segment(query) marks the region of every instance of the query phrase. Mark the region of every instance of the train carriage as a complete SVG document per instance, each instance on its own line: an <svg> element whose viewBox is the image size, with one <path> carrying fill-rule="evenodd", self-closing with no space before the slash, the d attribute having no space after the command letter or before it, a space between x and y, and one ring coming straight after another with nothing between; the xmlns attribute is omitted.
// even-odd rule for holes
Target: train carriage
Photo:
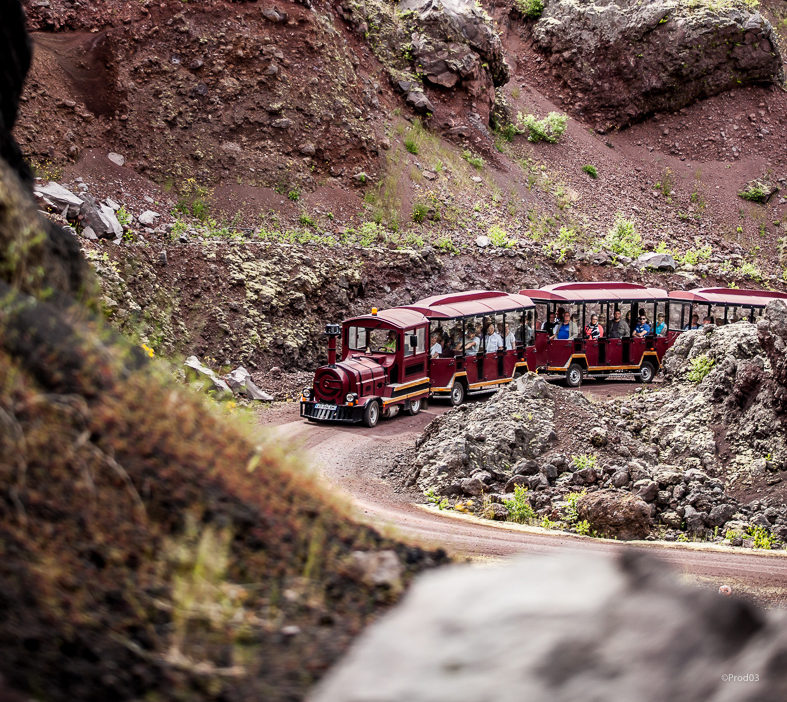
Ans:
<svg viewBox="0 0 787 702"><path fill-rule="evenodd" d="M475 290L426 298L406 307L423 314L430 322L430 337L441 349L430 357L430 372L431 392L437 397L448 397L454 405L461 404L467 395L485 393L511 381L517 374L527 370L527 346L531 342L535 305L527 296L497 291Z"/></svg>
<svg viewBox="0 0 787 702"><path fill-rule="evenodd" d="M662 358L675 339L677 332L669 329L665 321L659 325L660 315L667 320L669 297L667 291L632 283L588 282L557 283L540 289L524 289L519 292L531 298L536 305L538 317L542 321L536 332L535 355L537 369L552 373L565 374L568 385L574 387L580 384L584 374L603 378L615 373L635 373L642 382L651 382L661 365ZM569 319L567 334L562 338L553 332L555 315ZM624 323L628 333L610 334L610 325L614 320L616 311L620 311L620 318ZM592 315L597 315L601 331L597 338L588 337L587 331ZM641 332L635 331L642 313L646 322Z"/></svg>
<svg viewBox="0 0 787 702"><path fill-rule="evenodd" d="M772 299L787 299L787 293L781 292L731 288L697 288L689 291L673 291L669 292L670 304L670 330L679 331L698 328L706 324L722 325L739 321L744 319L755 323L764 313L764 309Z"/></svg>

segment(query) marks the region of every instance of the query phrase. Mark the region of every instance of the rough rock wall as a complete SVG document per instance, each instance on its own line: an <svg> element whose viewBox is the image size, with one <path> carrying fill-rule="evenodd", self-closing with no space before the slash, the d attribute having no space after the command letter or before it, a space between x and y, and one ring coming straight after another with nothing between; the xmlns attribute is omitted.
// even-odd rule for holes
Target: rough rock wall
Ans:
<svg viewBox="0 0 787 702"><path fill-rule="evenodd" d="M663 563L642 555L626 554L621 560L575 555L524 558L509 564L485 568L456 567L422 577L399 607L371 628L310 698L312 702L347 702L370 699L380 702L429 702L452 699L468 702L574 701L579 700L705 700L709 702L775 702L787 697L787 682L782 672L787 643L781 615L761 613L745 602L680 584Z"/></svg>
<svg viewBox="0 0 787 702"><path fill-rule="evenodd" d="M564 82L570 92L573 110L602 129L624 126L657 111L676 110L699 99L754 82L779 82L783 80L782 59L773 28L761 14L742 1L685 3L674 0L600 0L592 2L578 2L574 0L551 0L532 31L538 46L550 55L551 69L557 82Z"/></svg>

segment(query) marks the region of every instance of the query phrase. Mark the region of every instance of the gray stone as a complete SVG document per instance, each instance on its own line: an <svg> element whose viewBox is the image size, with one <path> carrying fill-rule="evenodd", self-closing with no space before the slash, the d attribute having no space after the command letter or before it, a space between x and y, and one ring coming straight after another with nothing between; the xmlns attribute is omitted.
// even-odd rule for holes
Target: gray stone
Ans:
<svg viewBox="0 0 787 702"><path fill-rule="evenodd" d="M577 502L577 511L580 519L587 520L593 529L606 536L625 540L643 538L649 534L651 525L651 511L648 505L640 498L633 495L610 490L599 490L582 496Z"/></svg>
<svg viewBox="0 0 787 702"><path fill-rule="evenodd" d="M92 227L83 227L79 234L84 238L90 240L98 240L98 237Z"/></svg>
<svg viewBox="0 0 787 702"><path fill-rule="evenodd" d="M480 479L471 477L462 480L460 484L462 490L466 495L475 496L480 496L484 491L486 487Z"/></svg>
<svg viewBox="0 0 787 702"><path fill-rule="evenodd" d="M196 375L210 381L211 386L204 389L214 390L221 394L232 395L232 391L229 386L224 380L217 376L214 371L200 363L199 359L195 356L190 356L185 360L184 365L194 371Z"/></svg>
<svg viewBox="0 0 787 702"><path fill-rule="evenodd" d="M497 520L507 520L509 516L509 511L504 505L496 502L492 502L483 510L483 516L488 519Z"/></svg>
<svg viewBox="0 0 787 702"><path fill-rule="evenodd" d="M487 248L490 244L490 240L488 236L484 235L479 235L476 239L476 245L480 248Z"/></svg>
<svg viewBox="0 0 787 702"><path fill-rule="evenodd" d="M664 512L660 516L661 521L668 526L674 529L681 529L682 520L681 516L674 511L669 510Z"/></svg>
<svg viewBox="0 0 787 702"><path fill-rule="evenodd" d="M655 481L647 479L639 480L634 483L633 488L636 492L637 496L648 502L654 501L658 492L658 485Z"/></svg>
<svg viewBox="0 0 787 702"><path fill-rule="evenodd" d="M412 90L406 94L406 101L415 111L422 113L430 113L434 112L434 106L422 90Z"/></svg>
<svg viewBox="0 0 787 702"><path fill-rule="evenodd" d="M404 570L401 562L396 552L392 550L385 550L381 551L354 551L350 555L347 569L351 577L371 587L383 586L398 591L402 586L402 577Z"/></svg>
<svg viewBox="0 0 787 702"><path fill-rule="evenodd" d="M611 480L614 487L619 488L623 487L629 483L629 473L625 470L617 470L613 475Z"/></svg>
<svg viewBox="0 0 787 702"><path fill-rule="evenodd" d="M107 158L112 162L118 166L122 167L125 163L125 157L118 153L114 152L107 153Z"/></svg>
<svg viewBox="0 0 787 702"><path fill-rule="evenodd" d="M671 254L650 252L641 254L637 259L637 266L641 268L651 268L656 270L667 271L671 272L676 270L677 266L675 259Z"/></svg>
<svg viewBox="0 0 787 702"><path fill-rule="evenodd" d="M299 148L300 153L306 156L314 156L316 153L316 148L314 144L310 142L306 142L301 144Z"/></svg>
<svg viewBox="0 0 787 702"><path fill-rule="evenodd" d="M117 239L122 237L123 231L121 226L113 210L105 204L99 203L90 195L84 194L82 197L82 202L79 211L79 218L83 225L92 228L96 235L100 238L113 238Z"/></svg>
<svg viewBox="0 0 787 702"><path fill-rule="evenodd" d="M737 509L734 505L728 504L721 504L713 507L710 511L706 520L709 527L721 527L735 515Z"/></svg>
<svg viewBox="0 0 787 702"><path fill-rule="evenodd" d="M78 211L82 204L82 199L78 196L64 187L55 182L51 182L45 185L35 185L33 191L35 196L42 200L48 205L54 209L61 211L65 208L74 208L74 214Z"/></svg>
<svg viewBox="0 0 787 702"><path fill-rule="evenodd" d="M138 218L139 223L145 226L154 226L157 220L161 215L158 213L151 210L145 210Z"/></svg>
<svg viewBox="0 0 787 702"><path fill-rule="evenodd" d="M441 702L448 699L464 702L575 702L579 700L621 701L706 700L716 702L787 699L787 681L782 674L761 674L758 683L728 683L720 671L780 671L787 648L787 636L778 613L762 611L736 596L722 597L708 589L682 583L663 562L633 552L620 558L601 558L573 552L556 556L532 556L489 567L452 566L430 571L418 577L402 603L365 630L342 661L311 691L309 702Z"/></svg>

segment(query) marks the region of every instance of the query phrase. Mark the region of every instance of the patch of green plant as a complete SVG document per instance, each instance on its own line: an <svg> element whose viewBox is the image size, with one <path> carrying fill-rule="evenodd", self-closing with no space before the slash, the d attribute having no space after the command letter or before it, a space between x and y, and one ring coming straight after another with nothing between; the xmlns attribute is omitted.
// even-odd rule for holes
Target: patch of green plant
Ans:
<svg viewBox="0 0 787 702"><path fill-rule="evenodd" d="M120 225L123 227L130 225L132 218L131 213L122 205L116 212L116 217Z"/></svg>
<svg viewBox="0 0 787 702"><path fill-rule="evenodd" d="M661 177L660 180L655 183L655 188L662 193L665 197L669 198L673 192L674 186L674 174L671 168L667 167Z"/></svg>
<svg viewBox="0 0 787 702"><path fill-rule="evenodd" d="M300 190L296 188L294 188L289 191L287 195L288 199L294 202L297 202L300 198Z"/></svg>
<svg viewBox="0 0 787 702"><path fill-rule="evenodd" d="M586 520L578 520L574 526L576 533L587 536L591 535L591 528L590 523Z"/></svg>
<svg viewBox="0 0 787 702"><path fill-rule="evenodd" d="M527 132L528 136L528 141L535 143L543 141L550 143L556 143L566 130L568 118L567 115L556 112L550 112L544 119L538 120L536 116L532 114L525 114L519 113L517 116L517 127L521 133Z"/></svg>
<svg viewBox="0 0 787 702"><path fill-rule="evenodd" d="M427 217L429 213L429 205L422 201L416 201L413 206L412 220L417 223L423 222Z"/></svg>
<svg viewBox="0 0 787 702"><path fill-rule="evenodd" d="M767 529L761 526L750 526L747 530L746 536L753 539L753 549L771 550L774 545L774 537L769 533Z"/></svg>
<svg viewBox="0 0 787 702"><path fill-rule="evenodd" d="M693 248L689 249L682 255L675 256L677 262L690 265L696 265L701 262L709 259L712 253L712 248L710 244L697 248Z"/></svg>
<svg viewBox="0 0 787 702"><path fill-rule="evenodd" d="M572 463L575 467L576 470L581 470L587 468L596 468L598 458L596 454L579 454L571 456Z"/></svg>
<svg viewBox="0 0 787 702"><path fill-rule="evenodd" d="M498 135L506 142L512 142L515 136L520 133L518 129L515 124L509 122L503 125L498 126L495 130Z"/></svg>
<svg viewBox="0 0 787 702"><path fill-rule="evenodd" d="M543 0L515 0L514 4L519 13L525 18L534 20L539 18L543 12L544 8L544 4Z"/></svg>
<svg viewBox="0 0 787 702"><path fill-rule="evenodd" d="M419 153L419 149L418 144L414 137L410 135L406 135L404 139L404 145L407 151L415 156Z"/></svg>
<svg viewBox="0 0 787 702"><path fill-rule="evenodd" d="M542 517L542 518L539 524L540 527L546 529L553 529L557 527L557 522L553 521L546 515Z"/></svg>
<svg viewBox="0 0 787 702"><path fill-rule="evenodd" d="M190 214L199 220L203 222L208 219L209 207L207 202L210 192L206 187L201 185L193 178L188 178L179 191L179 197L175 209L176 212L184 214Z"/></svg>
<svg viewBox="0 0 787 702"><path fill-rule="evenodd" d="M462 157L471 165L478 170L483 169L484 165L484 159L479 156L475 155L469 150L464 150L462 153Z"/></svg>
<svg viewBox="0 0 787 702"><path fill-rule="evenodd" d="M635 223L631 220L624 218L622 214L618 213L612 227L608 232L603 242L604 247L608 250L619 255L624 255L630 258L634 259L643 253L642 241L640 235L636 230Z"/></svg>
<svg viewBox="0 0 787 702"><path fill-rule="evenodd" d="M299 221L301 225L305 226L316 227L316 222L308 213L304 212L299 216Z"/></svg>
<svg viewBox="0 0 787 702"><path fill-rule="evenodd" d="M447 498L442 498L436 494L434 488L429 488L423 493L426 498L428 503L437 505L438 509L443 510L448 509L449 505L449 502Z"/></svg>
<svg viewBox="0 0 787 702"><path fill-rule="evenodd" d="M758 282L762 282L764 278L763 272L761 270L756 264L746 261L744 261L732 270L742 277L747 277Z"/></svg>
<svg viewBox="0 0 787 702"><path fill-rule="evenodd" d="M444 252L457 255L461 252L454 243L450 236L445 235L435 240L435 247Z"/></svg>
<svg viewBox="0 0 787 702"><path fill-rule="evenodd" d="M586 488L580 491L569 493L566 498L566 504L563 508L563 516L565 521L570 525L575 525L579 519L577 503L583 497L587 494Z"/></svg>
<svg viewBox="0 0 787 702"><path fill-rule="evenodd" d="M688 535L684 533L680 533L676 538L676 541L679 542L684 543L689 541Z"/></svg>
<svg viewBox="0 0 787 702"><path fill-rule="evenodd" d="M556 238L544 244L544 252L548 255L552 255L557 263L563 263L567 258L569 253L572 253L579 238L579 234L573 229L565 226L561 226L557 234Z"/></svg>
<svg viewBox="0 0 787 702"><path fill-rule="evenodd" d="M489 238L492 245L498 248L511 248L516 245L517 241L516 239L510 239L507 231L497 224L493 224L488 231Z"/></svg>
<svg viewBox="0 0 787 702"><path fill-rule="evenodd" d="M598 179L598 174L597 170L595 166L591 164L587 164L582 167L582 171L587 174L593 179Z"/></svg>
<svg viewBox="0 0 787 702"><path fill-rule="evenodd" d="M522 486L518 485L514 487L514 499L504 500L503 504L509 510L509 520L522 524L527 523L536 518L535 512L529 502L528 495L528 489Z"/></svg>
<svg viewBox="0 0 787 702"><path fill-rule="evenodd" d="M689 381L698 385L710 372L715 364L715 360L704 354L692 358L690 364L690 368L686 376Z"/></svg>

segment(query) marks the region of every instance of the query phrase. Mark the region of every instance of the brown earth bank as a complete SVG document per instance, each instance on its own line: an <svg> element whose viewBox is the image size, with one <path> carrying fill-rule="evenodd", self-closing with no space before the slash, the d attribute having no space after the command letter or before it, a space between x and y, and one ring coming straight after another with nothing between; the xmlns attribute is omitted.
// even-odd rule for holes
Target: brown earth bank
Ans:
<svg viewBox="0 0 787 702"><path fill-rule="evenodd" d="M385 37L399 37L400 26L371 0L354 6L366 19L331 4L273 6L264 2L159 3L136 6L105 0L84 13L66 0L46 4L28 3L29 21L36 34L36 56L23 101L17 136L41 175L67 181L82 177L97 197L111 197L131 211L128 238L150 235L135 219L145 208L161 212L161 235L171 235L172 207L187 224L218 235L301 231L301 238L337 237L366 224L373 239L408 245L422 241L474 253L476 237L493 234L493 247L513 241L537 243L540 254L571 261L578 252L598 246L619 214L635 223L646 250L662 242L681 256L705 246L727 263L727 272L775 284L784 271L785 198L778 193L762 205L737 196L753 178L783 188L786 182L785 94L781 86L746 86L693 102L672 113L663 110L628 129L600 135L576 114L558 144L532 143L524 136L490 131L470 93L486 83L477 76L448 87L424 79L421 89L435 105L432 117L417 114L398 89L397 75L414 69L406 45L393 52ZM533 25L504 4L489 6L511 79L497 88L511 115L570 109L572 97L561 89L532 42ZM777 33L786 31L780 3L762 4ZM124 166L106 165L109 151L125 156ZM583 172L582 166L594 166L597 179ZM141 201L145 195L159 203L153 208ZM102 177L111 167L115 183ZM140 174L157 182L143 186Z"/></svg>

